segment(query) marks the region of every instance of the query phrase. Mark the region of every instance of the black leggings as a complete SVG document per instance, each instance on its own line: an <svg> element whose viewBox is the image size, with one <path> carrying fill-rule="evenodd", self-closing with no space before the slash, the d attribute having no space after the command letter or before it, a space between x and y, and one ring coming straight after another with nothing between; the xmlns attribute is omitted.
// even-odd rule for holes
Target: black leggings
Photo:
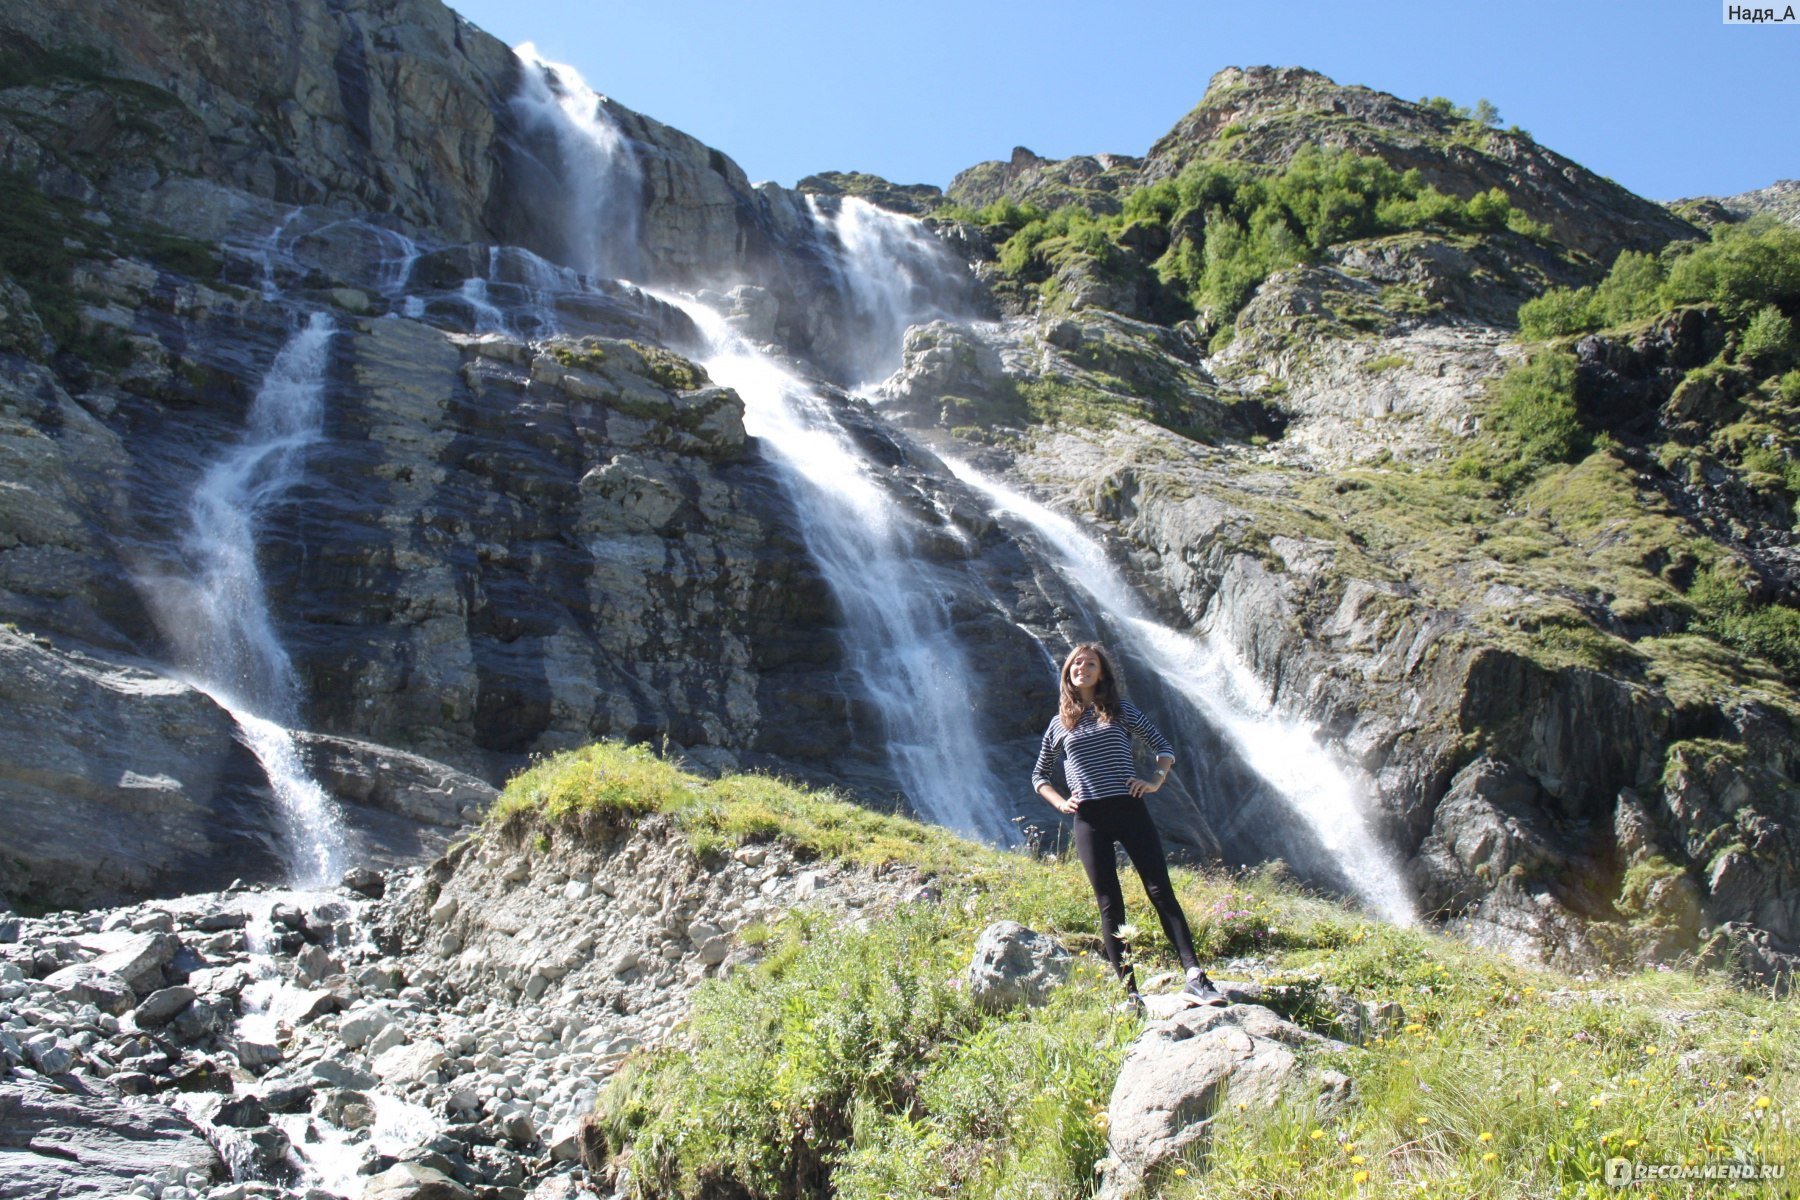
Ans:
<svg viewBox="0 0 1800 1200"><path fill-rule="evenodd" d="M1179 955L1185 969L1198 967L1187 921L1175 895L1157 833L1142 798L1126 795L1081 801L1074 817L1075 848L1100 906L1103 953L1118 975L1135 991L1135 975L1117 932L1124 919L1125 908L1114 848L1116 842L1124 846L1158 914L1166 936Z"/></svg>

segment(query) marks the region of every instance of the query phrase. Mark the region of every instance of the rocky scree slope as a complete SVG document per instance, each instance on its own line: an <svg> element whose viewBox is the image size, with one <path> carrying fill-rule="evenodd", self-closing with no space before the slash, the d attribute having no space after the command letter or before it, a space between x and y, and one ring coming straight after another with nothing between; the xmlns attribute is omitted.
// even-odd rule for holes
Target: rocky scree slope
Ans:
<svg viewBox="0 0 1800 1200"><path fill-rule="evenodd" d="M745 845L720 859L702 859L662 817L528 843L488 827L424 868L352 874L357 890L305 893L242 888L117 909L0 920L0 1134L7 1146L9 1196L135 1194L159 1199L385 1195L570 1196L582 1191L580 1119L631 1048L659 1043L686 1013L695 986L759 961L761 941L796 905L835 920L875 918L920 889L914 872L805 861L783 843Z"/></svg>

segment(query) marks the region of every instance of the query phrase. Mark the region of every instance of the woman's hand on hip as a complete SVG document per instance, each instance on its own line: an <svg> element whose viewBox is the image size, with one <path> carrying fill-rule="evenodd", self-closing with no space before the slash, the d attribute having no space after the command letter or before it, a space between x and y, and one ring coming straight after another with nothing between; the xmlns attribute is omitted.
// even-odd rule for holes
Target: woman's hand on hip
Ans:
<svg viewBox="0 0 1800 1200"><path fill-rule="evenodd" d="M1063 814L1074 815L1078 808L1078 802L1071 797L1059 797L1051 801L1053 807Z"/></svg>
<svg viewBox="0 0 1800 1200"><path fill-rule="evenodd" d="M1155 792L1159 790L1164 780L1159 778L1153 781L1149 781L1133 777L1128 784L1129 793L1134 797L1141 797Z"/></svg>

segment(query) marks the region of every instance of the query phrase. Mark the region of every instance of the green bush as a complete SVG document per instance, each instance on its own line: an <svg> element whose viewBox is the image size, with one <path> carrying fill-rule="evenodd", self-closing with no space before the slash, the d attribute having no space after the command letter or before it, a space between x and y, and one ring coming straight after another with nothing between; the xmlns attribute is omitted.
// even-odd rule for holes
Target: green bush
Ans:
<svg viewBox="0 0 1800 1200"><path fill-rule="evenodd" d="M1620 254L1605 279L1593 288L1552 289L1520 306L1521 336L1538 340L1624 325L1680 306L1702 304L1717 307L1732 327L1748 332L1749 325L1758 324L1758 349L1766 354L1781 343L1782 310L1800 306L1800 229L1754 219L1741 225L1716 227L1711 243L1674 242L1659 256L1627 251Z"/></svg>
<svg viewBox="0 0 1800 1200"><path fill-rule="evenodd" d="M1745 322L1767 305L1790 307L1800 304L1800 230L1774 221L1753 220L1740 225L1716 226L1711 243L1678 246L1660 295L1665 306L1709 303L1720 308L1733 323Z"/></svg>
<svg viewBox="0 0 1800 1200"><path fill-rule="evenodd" d="M1512 488L1548 465L1580 461L1592 449L1592 436L1579 419L1575 398L1576 362L1571 354L1556 352L1540 354L1506 373L1491 388L1493 402L1489 414L1491 431L1484 458L1476 459L1477 472Z"/></svg>
<svg viewBox="0 0 1800 1200"><path fill-rule="evenodd" d="M1781 670L1791 680L1800 678L1800 611L1784 604L1755 601L1743 575L1716 566L1697 571L1686 597L1695 610L1694 630L1743 653L1759 657Z"/></svg>
<svg viewBox="0 0 1800 1200"><path fill-rule="evenodd" d="M1583 288L1553 288L1521 305L1518 315L1521 336L1530 340L1542 340L1591 331L1602 324L1596 312L1593 289Z"/></svg>
<svg viewBox="0 0 1800 1200"><path fill-rule="evenodd" d="M1747 323L1740 344L1740 357L1752 363L1774 367L1785 364L1792 354L1795 347L1793 324L1773 304L1759 310Z"/></svg>
<svg viewBox="0 0 1800 1200"><path fill-rule="evenodd" d="M1045 1008L994 1018L976 1008L957 984L975 935L971 922L950 906L911 905L861 931L798 917L761 966L700 991L685 1042L639 1058L622 1073L601 1099L599 1119L610 1154L631 1148L633 1188L643 1196L739 1192L761 1197L832 1194L843 1197L943 1195L946 1188L986 1195L1081 1196L1106 1143L1093 1115L1103 1107L1136 1021L1108 1012L1113 989L1089 966Z"/></svg>
<svg viewBox="0 0 1800 1200"><path fill-rule="evenodd" d="M1778 385L1778 391L1781 401L1789 406L1800 407L1800 370L1794 370L1787 373L1780 378Z"/></svg>
<svg viewBox="0 0 1800 1200"><path fill-rule="evenodd" d="M1239 162L1204 161L1192 164L1175 179L1158 182L1127 195L1118 214L1097 215L1072 205L1047 214L1025 205L954 213L1007 236L999 252L999 268L1009 278L1041 279L1070 256L1113 258L1119 233L1134 225L1158 225L1167 231L1168 250L1153 265L1157 278L1184 297L1193 310L1228 320L1271 273L1315 259L1326 247L1356 238L1427 229L1460 232L1512 231L1535 238L1548 238L1548 230L1519 212L1499 188L1462 200L1431 188L1417 171L1399 172L1377 157L1307 147L1277 171Z"/></svg>
<svg viewBox="0 0 1800 1200"><path fill-rule="evenodd" d="M1646 253L1624 251L1616 259L1607 277L1593 291L1593 305L1600 324L1608 326L1621 325L1653 315L1663 307L1659 293L1667 271L1659 258Z"/></svg>

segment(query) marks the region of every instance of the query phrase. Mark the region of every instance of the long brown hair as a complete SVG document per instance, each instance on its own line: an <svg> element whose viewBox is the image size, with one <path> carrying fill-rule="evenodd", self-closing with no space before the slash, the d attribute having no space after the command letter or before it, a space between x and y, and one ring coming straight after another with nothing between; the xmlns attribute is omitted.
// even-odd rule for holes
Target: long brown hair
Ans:
<svg viewBox="0 0 1800 1200"><path fill-rule="evenodd" d="M1071 648L1061 667L1059 715L1065 729L1073 729L1084 713L1086 705L1070 678L1070 666L1077 655L1084 651L1090 651L1098 658L1101 668L1101 678L1094 688L1093 704L1099 724L1108 724L1117 716L1123 693L1123 681L1109 653L1098 642L1081 642Z"/></svg>

